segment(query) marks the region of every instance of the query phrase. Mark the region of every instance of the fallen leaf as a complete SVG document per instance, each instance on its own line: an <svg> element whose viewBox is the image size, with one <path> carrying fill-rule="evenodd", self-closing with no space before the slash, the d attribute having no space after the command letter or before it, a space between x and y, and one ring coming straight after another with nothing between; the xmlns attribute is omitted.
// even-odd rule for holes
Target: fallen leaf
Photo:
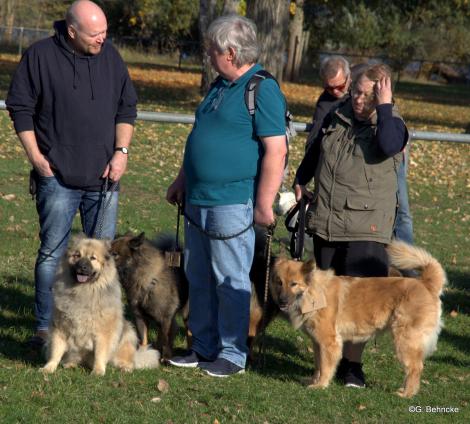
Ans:
<svg viewBox="0 0 470 424"><path fill-rule="evenodd" d="M359 404L361 405L358 405L357 409L360 411L367 409L365 405Z"/></svg>
<svg viewBox="0 0 470 424"><path fill-rule="evenodd" d="M458 312L456 310L452 310L450 313L450 315L453 319L454 318L458 316Z"/></svg>
<svg viewBox="0 0 470 424"><path fill-rule="evenodd" d="M161 393L165 393L168 392L169 388L169 384L165 381L166 380L160 379L158 383L157 388Z"/></svg>
<svg viewBox="0 0 470 424"><path fill-rule="evenodd" d="M159 397L155 397L151 399L151 402L156 403L160 402L162 399Z"/></svg>
<svg viewBox="0 0 470 424"><path fill-rule="evenodd" d="M9 201L15 200L16 196L15 194L6 194L8 195L4 195L3 194L2 199Z"/></svg>

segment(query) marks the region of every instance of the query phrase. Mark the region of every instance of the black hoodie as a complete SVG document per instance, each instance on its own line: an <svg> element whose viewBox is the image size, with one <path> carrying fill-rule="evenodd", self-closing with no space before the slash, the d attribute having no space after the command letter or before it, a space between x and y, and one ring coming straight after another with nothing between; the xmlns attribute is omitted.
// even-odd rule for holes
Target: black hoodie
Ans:
<svg viewBox="0 0 470 424"><path fill-rule="evenodd" d="M18 66L11 83L6 103L15 127L16 132L34 130L40 151L46 156L57 177L65 185L90 191L100 191L103 183L101 176L114 152L115 138L115 125L119 123L133 124L136 117L136 107L137 97L125 64L116 49L108 42L104 43L99 54L86 56L75 53L67 41L67 33L65 21L57 21L54 26L56 32L54 36L35 43L26 50Z"/></svg>

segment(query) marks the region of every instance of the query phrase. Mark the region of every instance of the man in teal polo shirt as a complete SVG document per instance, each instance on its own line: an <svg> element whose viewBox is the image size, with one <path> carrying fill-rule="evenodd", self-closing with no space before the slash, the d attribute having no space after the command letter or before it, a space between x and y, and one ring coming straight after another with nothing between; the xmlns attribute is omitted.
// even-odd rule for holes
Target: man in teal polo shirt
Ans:
<svg viewBox="0 0 470 424"><path fill-rule="evenodd" d="M193 336L192 350L183 356L171 358L170 363L182 367L199 367L211 376L222 377L244 372L246 362L251 286L249 275L254 253L254 231L251 223L267 226L274 222L272 204L281 183L286 153L285 130L285 100L276 82L269 79L262 81L256 99L257 108L254 117L250 116L244 100L245 87L253 74L262 69L256 62L259 54L255 25L248 19L235 15L219 17L210 25L206 38L207 52L214 68L220 75L196 111L196 121L186 143L183 165L176 179L168 189L167 198L170 203L181 203L185 198L185 269L190 285L189 328Z"/></svg>

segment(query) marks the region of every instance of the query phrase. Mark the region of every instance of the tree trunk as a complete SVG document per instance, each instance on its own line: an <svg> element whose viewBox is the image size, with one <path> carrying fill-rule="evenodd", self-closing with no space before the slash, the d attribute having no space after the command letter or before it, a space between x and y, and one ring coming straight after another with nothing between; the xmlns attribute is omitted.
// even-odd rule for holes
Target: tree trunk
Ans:
<svg viewBox="0 0 470 424"><path fill-rule="evenodd" d="M295 5L295 14L290 18L289 27L289 37L287 61L284 73L284 78L289 81L296 81L298 78L304 50L305 42L305 31L303 30L304 18L304 13L303 8L304 4L304 0L296 0Z"/></svg>
<svg viewBox="0 0 470 424"><path fill-rule="evenodd" d="M217 0L200 0L199 27L201 45L204 39L205 34L210 24L216 18L216 6ZM210 63L210 59L208 57L203 46L202 57L202 73L200 89L201 95L206 95L211 83L215 78L217 74L213 69Z"/></svg>
<svg viewBox="0 0 470 424"><path fill-rule="evenodd" d="M15 19L15 6L16 1L14 0L6 0L5 15L5 25L6 23L5 39L8 43L12 41L13 30Z"/></svg>
<svg viewBox="0 0 470 424"><path fill-rule="evenodd" d="M238 12L240 0L224 0L224 3L222 11L222 15L231 14L238 14Z"/></svg>
<svg viewBox="0 0 470 424"><path fill-rule="evenodd" d="M247 17L251 18L257 25L257 30L258 40L261 47L261 53L259 62L281 82L285 61L285 53L288 28L289 14L289 6L290 2L287 0L247 0Z"/></svg>

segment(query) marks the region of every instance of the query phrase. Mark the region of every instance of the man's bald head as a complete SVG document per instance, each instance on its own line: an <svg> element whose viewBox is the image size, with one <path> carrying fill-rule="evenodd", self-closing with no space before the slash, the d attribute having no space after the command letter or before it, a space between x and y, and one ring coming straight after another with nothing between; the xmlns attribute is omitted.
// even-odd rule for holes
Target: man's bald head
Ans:
<svg viewBox="0 0 470 424"><path fill-rule="evenodd" d="M65 18L68 26L71 24L80 26L84 24L88 21L96 22L100 20L102 21L106 21L106 17L102 9L95 3L91 1L87 0L77 0L67 10Z"/></svg>
<svg viewBox="0 0 470 424"><path fill-rule="evenodd" d="M107 27L107 22L106 17L103 11L98 5L91 1L87 0L78 0L73 3L66 12L67 31L72 45L74 49L81 54L94 55L99 53L106 37Z"/></svg>

